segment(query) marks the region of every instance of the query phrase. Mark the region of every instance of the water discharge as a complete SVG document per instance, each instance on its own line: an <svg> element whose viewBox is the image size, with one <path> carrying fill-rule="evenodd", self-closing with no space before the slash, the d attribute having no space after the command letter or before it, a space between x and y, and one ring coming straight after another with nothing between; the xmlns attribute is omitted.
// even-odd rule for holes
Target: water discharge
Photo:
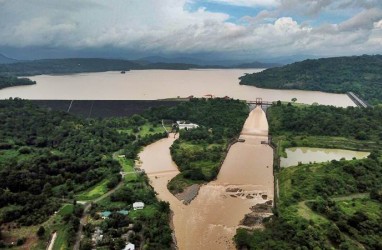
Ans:
<svg viewBox="0 0 382 250"><path fill-rule="evenodd" d="M172 135L148 146L140 153L140 159L153 187L161 200L168 201L173 212L173 225L179 249L235 249L232 239L240 222L246 214L251 212L250 208L259 203L263 203L268 200L273 200L273 150L267 145L260 143L268 140L268 125L264 112L258 107L250 113L243 128L241 136L244 141L232 145L223 164L216 180L201 187L198 195L189 205L185 205L171 194L167 188L167 183L179 172L171 157L169 148L176 138Z"/></svg>

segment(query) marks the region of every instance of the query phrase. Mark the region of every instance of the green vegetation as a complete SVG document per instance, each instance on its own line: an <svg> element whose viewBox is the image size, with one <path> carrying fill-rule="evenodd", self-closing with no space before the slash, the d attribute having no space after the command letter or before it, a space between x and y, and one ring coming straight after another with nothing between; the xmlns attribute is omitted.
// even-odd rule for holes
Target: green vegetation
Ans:
<svg viewBox="0 0 382 250"><path fill-rule="evenodd" d="M248 113L248 108L245 103L238 100L212 99L193 99L189 102L184 102L172 108L164 108L152 109L147 115L153 119L166 119L176 121L183 120L198 124L198 128L186 130L180 130L180 134L179 139L175 141L171 148L171 156L178 166L181 172L178 176L171 180L168 186L169 190L174 193L182 192L184 188L196 183L198 184L213 180L218 174L221 164L224 159L229 142L235 138L240 132Z"/></svg>
<svg viewBox="0 0 382 250"><path fill-rule="evenodd" d="M109 182L109 180L105 179L107 180L104 180L87 190L74 196L76 200L83 201L96 199L104 194L108 191L108 187L107 186Z"/></svg>
<svg viewBox="0 0 382 250"><path fill-rule="evenodd" d="M31 85L36 84L36 82L26 78L21 78L8 76L4 76L0 75L0 89L1 89L9 87L24 85Z"/></svg>
<svg viewBox="0 0 382 250"><path fill-rule="evenodd" d="M90 209L89 223L85 228L85 239L82 240L81 245L83 246L90 241L91 235L96 228L102 230L104 237L97 246L98 248L106 247L110 248L119 246L121 237L130 231L129 241L138 246L142 244L148 249L169 249L172 243L171 230L168 224L170 214L169 204L164 202L160 202L155 198L155 194L148 182L148 178L145 175L134 173L125 176L122 187L109 196L104 198L96 203L93 203ZM125 170L131 170L133 161L130 159L118 158ZM133 210L132 204L137 201L141 201L145 203L144 209L140 210ZM110 211L111 215L107 219L102 219L100 215L100 211ZM117 213L122 210L129 211L128 215Z"/></svg>
<svg viewBox="0 0 382 250"><path fill-rule="evenodd" d="M114 71L127 71L130 69L136 69L140 68L139 64L135 63L131 61L123 60L108 59L86 58L73 58L69 59L47 59L30 61L11 63L13 64L4 64L0 65L0 73L4 74L13 75L22 75L26 76L30 75L49 74L63 74L74 73L91 72Z"/></svg>
<svg viewBox="0 0 382 250"><path fill-rule="evenodd" d="M81 205L66 205L62 207L63 203L77 199L91 200L99 198L109 190L121 187L110 197L104 198L126 206L118 195L127 188L129 190L122 195L131 195L130 199L142 200L155 207L160 207L153 190L147 183L147 178L134 173L125 176L124 181L129 187L122 185L120 171L125 170L134 171L133 162L142 146L149 144L165 136L164 130L151 131L150 127L158 127L159 121L152 123L140 116L134 116L130 118L91 119L86 120L61 112L49 111L35 107L32 103L18 99L0 101L0 171L0 219L2 235L0 242L3 247L18 239L20 245L28 244L27 249L40 249L46 247L46 243L53 231L57 231L57 239L53 249L69 249L74 242L80 218L84 212ZM145 212L140 218L141 227L145 229L138 240L148 246L154 245L161 249L167 249L171 243L171 231L168 225L169 219L169 210L157 209L152 220L145 219ZM119 132L123 130L130 130L143 125L147 126L151 132L139 135ZM123 154L128 158L117 158L115 152ZM40 231L39 236L35 233L43 226L45 232ZM113 234L113 238L119 238Z"/></svg>
<svg viewBox="0 0 382 250"><path fill-rule="evenodd" d="M275 170L279 185L279 194L274 211L274 216L265 221L265 229L249 231L244 229L238 230L235 239L238 247L246 247L253 249L380 249L382 240L381 234L382 210L382 169L380 137L382 131L381 122L381 108L367 109L349 108L345 109L321 106L297 107L290 105L283 105L279 104L268 109L268 118L274 144L279 146L277 153L283 154L282 148L292 146L316 146L320 145L326 147L328 142L333 142L333 147L345 145L349 142L353 143L350 147L355 146L359 142L358 148L362 149L373 148L373 152L365 159L347 161L343 160L317 164L302 164L297 166ZM362 131L366 131L365 136L358 137ZM323 140L318 142L314 139Z"/></svg>
<svg viewBox="0 0 382 250"><path fill-rule="evenodd" d="M382 119L382 108L378 107L371 109L363 109L350 107L345 109L328 106L306 106L284 105L279 102L268 110L269 124L273 140L278 147L278 151L281 156L285 156L283 151L287 147L305 146L328 148L340 148L352 150L377 150L381 147L380 143L382 139L382 125L380 122Z"/></svg>
<svg viewBox="0 0 382 250"><path fill-rule="evenodd" d="M193 68L214 68L214 66L202 66L193 64L173 63L151 63L135 61L112 59L90 58L70 58L66 59L46 59L29 61L10 63L12 64L0 64L0 74L11 76L25 76L45 74L69 74L74 73L95 72L118 71L140 70L147 69L164 69L185 70Z"/></svg>
<svg viewBox="0 0 382 250"><path fill-rule="evenodd" d="M118 131L121 133L134 134L137 136L143 137L146 136L164 132L164 128L159 124L155 123L156 124L146 123L145 124L139 125L130 129L120 130ZM139 116L135 115L131 118L134 119L134 117L141 117Z"/></svg>
<svg viewBox="0 0 382 250"><path fill-rule="evenodd" d="M240 78L241 80L240 84L251 85L262 88L283 89L290 89L313 90L337 93L345 93L351 91L373 104L382 103L382 97L381 86L382 74L381 70L382 64L382 55L376 55L372 56L365 55L361 56L328 58L313 60L307 60L291 64L277 68L268 69L258 73L248 74Z"/></svg>

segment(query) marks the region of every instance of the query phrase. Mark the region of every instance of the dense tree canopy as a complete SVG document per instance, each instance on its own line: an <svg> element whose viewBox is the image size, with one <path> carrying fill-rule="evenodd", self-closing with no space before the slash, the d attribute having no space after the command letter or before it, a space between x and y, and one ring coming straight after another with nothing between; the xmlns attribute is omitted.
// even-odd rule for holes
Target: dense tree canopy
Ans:
<svg viewBox="0 0 382 250"><path fill-rule="evenodd" d="M212 180L217 176L221 163L224 158L227 146L230 140L239 134L242 128L244 122L248 114L248 107L244 102L237 100L215 99L192 99L191 101L182 103L174 107L153 109L147 114L149 119L169 119L175 121L183 120L192 122L198 124L199 128L180 131L180 138L171 146L171 154L173 159L180 168L181 174L171 181L169 185L170 190L174 192L179 192L186 186L190 185L195 181L199 183Z"/></svg>
<svg viewBox="0 0 382 250"><path fill-rule="evenodd" d="M164 134L155 135L138 138L134 134L128 133L121 134L117 130L135 127L137 122L136 118L132 119L85 120L60 112L50 111L38 108L26 101L16 99L0 101L0 164L0 221L5 222L17 220L22 224L28 225L41 223L59 207L60 203L58 199L63 197L72 198L74 194L93 186L107 176L111 176L108 187L112 188L118 183L118 179L114 181L114 176L118 176L120 169L120 164L112 159L111 154L123 148L134 158L138 152L140 147L164 136Z"/></svg>
<svg viewBox="0 0 382 250"><path fill-rule="evenodd" d="M0 74L0 89L8 87L24 85L31 85L35 84L35 82L30 80L26 78L22 78L6 76L1 76Z"/></svg>
<svg viewBox="0 0 382 250"><path fill-rule="evenodd" d="M355 93L369 102L374 104L382 102L382 55L371 56L365 55L362 56L327 58L312 60L307 60L276 68L268 69L258 73L250 74L241 77L240 84L251 85L262 88L289 89L314 90L327 92L344 93L351 91Z"/></svg>
<svg viewBox="0 0 382 250"><path fill-rule="evenodd" d="M299 107L291 105L279 105L272 106L268 111L269 117L270 132L273 136L285 134L325 136L343 136L363 140L370 139L375 140L382 139L382 108L378 107L365 109L350 107L345 109L331 106L311 106Z"/></svg>

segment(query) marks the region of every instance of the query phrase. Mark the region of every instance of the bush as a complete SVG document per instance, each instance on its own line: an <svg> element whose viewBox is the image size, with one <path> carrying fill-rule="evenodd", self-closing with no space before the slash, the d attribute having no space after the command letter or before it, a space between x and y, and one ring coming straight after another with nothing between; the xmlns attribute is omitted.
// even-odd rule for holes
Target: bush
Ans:
<svg viewBox="0 0 382 250"><path fill-rule="evenodd" d="M42 226L40 226L40 228L38 230L36 234L37 234L37 235L40 239L44 237L42 236L44 236L46 231L44 227Z"/></svg>

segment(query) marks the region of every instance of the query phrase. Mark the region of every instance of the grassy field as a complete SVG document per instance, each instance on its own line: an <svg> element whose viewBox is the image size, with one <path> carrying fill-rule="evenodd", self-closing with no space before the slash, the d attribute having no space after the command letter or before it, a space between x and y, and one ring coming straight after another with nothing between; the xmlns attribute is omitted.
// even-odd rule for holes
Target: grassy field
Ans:
<svg viewBox="0 0 382 250"><path fill-rule="evenodd" d="M122 168L123 172L130 172L134 171L134 160L130 159L126 159L125 157L117 157L119 156L113 158L118 161L120 164Z"/></svg>
<svg viewBox="0 0 382 250"><path fill-rule="evenodd" d="M75 199L80 201L84 201L96 199L104 194L108 191L107 185L109 181L108 179L104 179L104 180L100 182L94 186L87 190L77 195L75 195Z"/></svg>
<svg viewBox="0 0 382 250"><path fill-rule="evenodd" d="M67 241L67 227L64 225L62 221L62 217L73 212L74 205L70 204L66 204L68 205L64 205L62 209L58 212L55 219L55 223L51 226L51 232L56 231L57 233L57 237L54 244L53 249L54 250L59 250L66 249L68 248Z"/></svg>
<svg viewBox="0 0 382 250"><path fill-rule="evenodd" d="M9 149L11 150L0 150L0 167L8 163L9 161L16 160L19 162L27 159L33 156L33 152L29 154L22 154L18 152L20 151L13 149Z"/></svg>
<svg viewBox="0 0 382 250"><path fill-rule="evenodd" d="M20 247L16 247L13 249L29 249L38 250L46 248L51 235L53 232L57 232L57 237L53 249L56 250L68 249L67 240L67 228L66 223L62 221L64 216L73 212L73 204L65 204L57 213L52 216L45 222L39 225L30 226L26 227L22 227L14 229L10 232L2 232L5 238L14 239L27 238L26 243ZM44 227L46 231L44 237L40 240L37 238L36 233L40 227L40 225Z"/></svg>
<svg viewBox="0 0 382 250"><path fill-rule="evenodd" d="M145 218L152 218L155 214L156 210L157 211L156 207L152 205L147 205L149 206L145 206L142 210L131 210L129 213L129 217L133 219L135 219L140 216L143 216Z"/></svg>
<svg viewBox="0 0 382 250"><path fill-rule="evenodd" d="M360 198L362 199L357 199L345 200L337 201L336 203L345 214L350 216L354 215L357 211L363 211L366 215L372 219L377 220L377 219L382 217L382 204L369 198Z"/></svg>
<svg viewBox="0 0 382 250"><path fill-rule="evenodd" d="M153 134L161 133L165 132L163 127L159 123L157 126L153 126L153 124L149 123L147 123L139 127L139 131L135 133L133 130L134 129L130 129L118 130L118 132L122 133L133 134L138 135L142 137Z"/></svg>
<svg viewBox="0 0 382 250"><path fill-rule="evenodd" d="M297 211L298 215L308 220L312 220L314 222L318 224L321 224L328 223L328 219L327 219L321 215L316 213L309 208L305 203L305 201L302 201L298 203L297 207Z"/></svg>

